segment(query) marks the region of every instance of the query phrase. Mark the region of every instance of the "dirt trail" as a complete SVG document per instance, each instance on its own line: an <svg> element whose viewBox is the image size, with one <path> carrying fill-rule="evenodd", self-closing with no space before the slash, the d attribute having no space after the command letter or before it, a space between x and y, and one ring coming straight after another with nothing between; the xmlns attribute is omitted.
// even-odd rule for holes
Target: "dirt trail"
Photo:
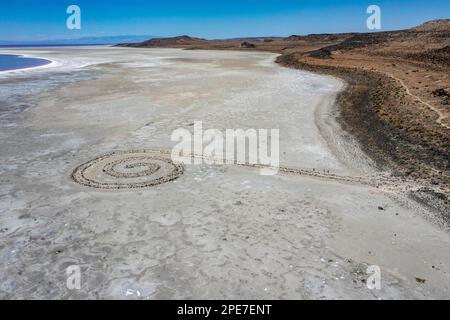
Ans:
<svg viewBox="0 0 450 320"><path fill-rule="evenodd" d="M392 73L382 67L387 64L397 64L401 61L408 64L408 61L400 60L396 60L388 59L380 57L376 59L372 56L370 61L365 57L357 57L353 56L351 57L344 57L346 58L339 57L341 63L346 66L357 66L366 71L373 72L375 68L376 71L390 77L401 85L405 90L406 94L419 102L430 110L434 112L438 115L438 119L436 121L437 124L447 129L450 129L450 126L445 123L444 121L447 117L442 111L437 108L411 92L408 86L404 82L403 80L397 77Z"/></svg>
<svg viewBox="0 0 450 320"><path fill-rule="evenodd" d="M424 105L429 109L433 111L438 115L438 120L437 118L436 123L446 128L446 129L450 129L450 126L444 123L443 122L443 121L446 117L439 109L424 101L419 97L411 93L409 89L405 84L402 79L396 77L391 73L386 73L388 76L392 78L400 84L405 90L407 94Z"/></svg>

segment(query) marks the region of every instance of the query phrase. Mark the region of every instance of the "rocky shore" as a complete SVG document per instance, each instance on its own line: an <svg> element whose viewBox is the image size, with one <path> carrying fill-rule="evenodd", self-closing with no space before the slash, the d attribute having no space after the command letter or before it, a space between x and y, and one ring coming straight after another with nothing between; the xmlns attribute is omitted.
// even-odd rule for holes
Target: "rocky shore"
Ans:
<svg viewBox="0 0 450 320"><path fill-rule="evenodd" d="M355 137L360 144L362 150L373 159L378 168L382 170L388 170L396 177L411 178L418 181L425 186L419 191L411 192L410 196L415 198L438 213L443 215L443 219L448 223L450 219L447 213L450 209L449 176L450 170L449 155L445 148L445 135L438 141L442 143L434 146L425 142L409 132L404 130L397 124L406 122L409 118L392 112L388 113L382 110L392 104L401 103L395 93L402 89L390 79L374 72L356 70L349 68L311 65L297 60L290 55L280 55L276 62L285 66L313 72L335 76L346 81L347 86L338 97L339 114L338 121L343 129ZM432 136L428 131L420 132L420 138L426 139ZM427 189L426 185L434 187Z"/></svg>

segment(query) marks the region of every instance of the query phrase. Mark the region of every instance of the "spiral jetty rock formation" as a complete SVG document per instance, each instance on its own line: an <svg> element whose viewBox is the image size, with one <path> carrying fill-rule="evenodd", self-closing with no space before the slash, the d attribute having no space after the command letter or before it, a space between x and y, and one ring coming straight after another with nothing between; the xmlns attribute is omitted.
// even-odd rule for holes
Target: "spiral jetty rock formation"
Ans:
<svg viewBox="0 0 450 320"><path fill-rule="evenodd" d="M129 151L118 151L109 153L82 164L75 169L72 174L72 179L79 184L90 187L101 189L130 189L151 187L171 181L175 180L183 174L184 168L182 164L175 163L164 153L152 150L133 150Z"/></svg>

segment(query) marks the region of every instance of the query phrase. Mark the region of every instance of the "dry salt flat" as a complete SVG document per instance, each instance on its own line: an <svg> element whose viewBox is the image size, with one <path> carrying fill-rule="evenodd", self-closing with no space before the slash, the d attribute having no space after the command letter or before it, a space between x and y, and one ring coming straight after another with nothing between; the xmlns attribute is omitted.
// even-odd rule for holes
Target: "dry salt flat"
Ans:
<svg viewBox="0 0 450 320"><path fill-rule="evenodd" d="M0 74L0 298L75 299L97 298L132 299L188 298L335 299L449 298L450 237L447 230L435 220L433 212L407 198L403 189L391 182L388 173L379 173L360 151L355 141L341 130L336 121L335 97L345 84L336 79L279 67L273 62L276 55L267 53L95 47L72 48L4 49L0 53L22 54L50 59L53 63L44 67ZM204 129L275 128L280 130L281 171L275 176L262 176L253 167L233 165L218 166L205 164L179 167L171 162L167 154L175 143L169 139L174 129L190 128L195 121L202 121ZM66 287L66 267L77 264L81 270L81 289L72 291ZM381 290L371 290L366 287L368 265L378 265L381 271Z"/></svg>

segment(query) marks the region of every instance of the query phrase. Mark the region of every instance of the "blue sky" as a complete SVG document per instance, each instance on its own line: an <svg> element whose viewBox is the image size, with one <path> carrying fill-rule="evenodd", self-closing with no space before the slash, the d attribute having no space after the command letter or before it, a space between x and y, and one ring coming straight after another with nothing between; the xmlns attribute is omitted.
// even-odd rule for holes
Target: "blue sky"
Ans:
<svg viewBox="0 0 450 320"><path fill-rule="evenodd" d="M88 0L2 0L0 4L0 40L14 40L18 41L66 38L74 38L86 36L127 35L143 35L172 36L184 34L208 38L222 38L248 36L266 36L270 35L285 36L293 34L329 33L355 31L366 32L366 8L371 4L379 5L382 10L382 30L408 28L429 20L441 18L450 18L450 0L438 0L418 1L414 0L374 1L343 0L339 1L323 0L190 0L106 0L102 1ZM66 8L72 4L76 4L81 8L82 20L82 30L67 30L66 25Z"/></svg>

